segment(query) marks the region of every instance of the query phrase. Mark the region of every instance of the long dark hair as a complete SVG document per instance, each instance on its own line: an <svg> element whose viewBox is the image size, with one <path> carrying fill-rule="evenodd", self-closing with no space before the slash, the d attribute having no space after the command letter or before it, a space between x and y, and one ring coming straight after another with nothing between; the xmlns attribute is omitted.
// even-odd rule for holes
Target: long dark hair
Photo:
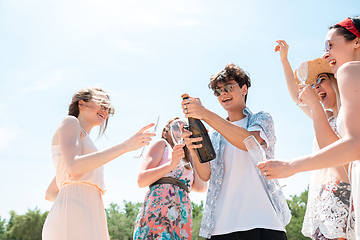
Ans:
<svg viewBox="0 0 360 240"><path fill-rule="evenodd" d="M71 103L69 105L68 111L68 115L78 118L80 112L79 107L79 101L82 100L85 102L89 102L93 97L95 94L99 94L99 93L106 96L109 100L107 104L110 106L110 98L108 94L102 89L97 87L89 87L80 90L73 95ZM104 134L108 124L108 118L107 118L104 123L100 126L99 134L98 138L99 137ZM111 106L112 111L108 114L110 115L108 116L113 115L114 111L112 107Z"/></svg>

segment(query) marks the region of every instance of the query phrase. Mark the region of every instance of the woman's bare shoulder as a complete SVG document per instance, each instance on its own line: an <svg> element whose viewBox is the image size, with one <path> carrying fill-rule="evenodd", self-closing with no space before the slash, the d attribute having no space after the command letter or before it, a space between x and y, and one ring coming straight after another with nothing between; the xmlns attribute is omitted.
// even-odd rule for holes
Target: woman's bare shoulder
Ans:
<svg viewBox="0 0 360 240"><path fill-rule="evenodd" d="M360 61L352 61L350 62L344 63L338 70L338 78L344 77L349 78L360 78L360 74L359 76L360 70Z"/></svg>
<svg viewBox="0 0 360 240"><path fill-rule="evenodd" d="M160 149L165 148L166 144L166 140L164 139L157 139L159 140L154 140L151 144L151 148L153 148Z"/></svg>
<svg viewBox="0 0 360 240"><path fill-rule="evenodd" d="M66 116L61 122L57 128L54 134L52 142L53 145L57 145L59 143L58 134L61 133L62 135L70 132L77 134L81 133L82 129L79 121L76 117L72 116Z"/></svg>

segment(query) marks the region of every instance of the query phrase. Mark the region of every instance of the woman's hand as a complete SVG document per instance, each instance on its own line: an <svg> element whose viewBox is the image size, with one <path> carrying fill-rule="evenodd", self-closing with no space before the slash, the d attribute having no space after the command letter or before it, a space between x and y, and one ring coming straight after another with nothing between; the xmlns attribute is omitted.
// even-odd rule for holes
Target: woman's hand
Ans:
<svg viewBox="0 0 360 240"><path fill-rule="evenodd" d="M314 92L310 85L299 84L299 100L304 103L311 108L316 104L319 104L319 99L318 95Z"/></svg>
<svg viewBox="0 0 360 240"><path fill-rule="evenodd" d="M286 178L295 174L296 172L292 167L291 162L287 161L279 160L268 160L258 164L257 166L261 171L263 176L265 176L267 180L281 178Z"/></svg>
<svg viewBox="0 0 360 240"><path fill-rule="evenodd" d="M176 168L179 164L181 159L185 157L184 149L182 148L186 145L182 144L178 144L174 146L172 154L172 159L170 165L174 168Z"/></svg>
<svg viewBox="0 0 360 240"><path fill-rule="evenodd" d="M147 125L142 128L135 134L128 139L123 143L126 148L126 150L127 152L136 150L140 148L146 146L144 145L149 145L149 142L153 139L150 137L153 137L157 135L154 133L149 133L147 130L155 125L156 124L152 123L148 125Z"/></svg>
<svg viewBox="0 0 360 240"><path fill-rule="evenodd" d="M289 46L288 45L286 42L287 41L282 40L278 40L276 41L278 45L276 45L274 50L276 51L274 52L280 52L280 59L281 61L286 60L287 60Z"/></svg>

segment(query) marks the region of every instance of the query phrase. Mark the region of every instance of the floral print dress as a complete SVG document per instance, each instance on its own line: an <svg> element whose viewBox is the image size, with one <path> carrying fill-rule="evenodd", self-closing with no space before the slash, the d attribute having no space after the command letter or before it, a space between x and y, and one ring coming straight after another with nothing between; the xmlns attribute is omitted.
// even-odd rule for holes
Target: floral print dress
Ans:
<svg viewBox="0 0 360 240"><path fill-rule="evenodd" d="M192 210L188 192L176 185L170 184L158 184L151 187L147 193L143 204L136 219L134 233L134 240L146 240L159 239L163 240L178 239L192 239ZM170 177L175 178L185 183L190 191L193 181L193 172L185 168L185 166L179 166L163 177ZM171 160L172 150L169 144L167 143L162 159L159 165L161 165Z"/></svg>

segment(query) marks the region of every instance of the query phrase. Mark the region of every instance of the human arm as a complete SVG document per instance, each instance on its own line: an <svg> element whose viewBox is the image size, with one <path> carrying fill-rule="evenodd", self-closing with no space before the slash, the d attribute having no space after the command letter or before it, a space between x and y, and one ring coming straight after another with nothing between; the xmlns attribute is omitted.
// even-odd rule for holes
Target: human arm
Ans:
<svg viewBox="0 0 360 240"><path fill-rule="evenodd" d="M164 138L155 142L149 148L148 152L145 154L143 163L140 170L138 177L138 186L141 188L146 187L150 185L171 171L176 168L180 161L180 159L184 157L184 150L181 148L185 145L181 144L175 145L172 152L172 160L160 166L159 165L163 156L166 145Z"/></svg>
<svg viewBox="0 0 360 240"><path fill-rule="evenodd" d="M138 149L149 144L150 138L156 135L153 133L143 133L148 129L155 124L150 124L142 128L135 134L125 141L105 150L83 155L81 151L81 141L80 134L82 129L77 118L68 115L62 122L57 130L58 141L59 143L61 155L63 156L65 164L71 177L75 177L91 171L101 166L125 153Z"/></svg>
<svg viewBox="0 0 360 240"><path fill-rule="evenodd" d="M49 201L54 202L58 194L59 190L56 183L56 177L54 177L52 181L48 187L46 191L45 198L45 199Z"/></svg>
<svg viewBox="0 0 360 240"><path fill-rule="evenodd" d="M337 73L338 79L339 89L341 93L341 98L342 106L341 110L343 115L344 136L330 145L325 147L318 152L310 155L293 159L289 161L279 160L270 160L263 163L259 163L258 166L265 176L266 171L266 179L282 178L291 176L299 172L331 167L343 165L360 159L360 124L359 126L360 118L360 94L358 94L360 91L360 62L350 62L344 64L339 68Z"/></svg>
<svg viewBox="0 0 360 240"><path fill-rule="evenodd" d="M280 54L280 60L282 64L284 74L286 82L287 87L290 95L293 101L297 104L301 102L299 98L299 87L297 83L295 81L294 73L288 60L288 53L289 47L285 40L278 40L276 41L278 45L275 46L275 52L279 52ZM304 111L309 117L311 117L310 110L308 106L299 106L303 112Z"/></svg>
<svg viewBox="0 0 360 240"><path fill-rule="evenodd" d="M199 169L199 165L204 165L204 163L200 163L194 148L191 149L191 151L188 147L187 155L187 159L189 159L193 168L193 174L194 178L192 186L192 190L196 192L205 192L207 189L207 185L206 181L203 181L200 177L195 166L194 158L192 156L193 154L196 158L196 159L198 167ZM190 140L190 132L188 132L184 134L185 131L182 127L182 133L183 131L182 137L186 137L188 144L192 143L191 144L192 146L196 146ZM201 136L200 138L196 139L197 140L202 140ZM211 166L208 164L204 166ZM193 151L193 153L190 152Z"/></svg>
<svg viewBox="0 0 360 240"><path fill-rule="evenodd" d="M331 144L339 139L338 135L334 132L330 125L328 121L328 117L323 107L320 103L317 96L311 87L312 86L306 85L308 86L304 87L299 96L300 99L307 105L310 110L311 117L313 121L316 139L320 149Z"/></svg>
<svg viewBox="0 0 360 240"><path fill-rule="evenodd" d="M207 189L207 182L202 180L197 172L196 168L193 168L194 178L194 180L192 186L192 190L196 192L205 192ZM193 167L194 165L194 158L193 160L190 156ZM201 164L200 161L199 163ZM196 153L195 154L196 156Z"/></svg>
<svg viewBox="0 0 360 240"><path fill-rule="evenodd" d="M238 148L244 151L248 151L247 150L243 142L245 138L251 135L255 135L254 136L260 144L265 144L265 142L260 136L260 132L258 131L250 132L247 130L230 122L211 111L207 109L201 104L200 99L196 98L189 98L189 104L187 100L182 100L182 108L184 109L185 103L187 108L187 113L184 112L186 118L191 117L203 120L204 121L217 131L228 141L233 145Z"/></svg>

